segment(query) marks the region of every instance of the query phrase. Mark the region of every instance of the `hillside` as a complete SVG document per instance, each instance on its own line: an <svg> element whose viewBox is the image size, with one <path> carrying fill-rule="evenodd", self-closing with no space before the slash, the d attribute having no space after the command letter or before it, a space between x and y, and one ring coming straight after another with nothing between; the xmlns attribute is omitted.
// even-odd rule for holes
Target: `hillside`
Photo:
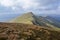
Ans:
<svg viewBox="0 0 60 40"><path fill-rule="evenodd" d="M35 16L32 12L28 12L24 14L15 18L8 22L13 23L21 23L28 24L32 24L42 26L52 28L56 30L60 30L60 28L57 27L60 27L59 25L60 25L59 23L50 17L46 16L45 17L39 16L40 17Z"/></svg>
<svg viewBox="0 0 60 40"><path fill-rule="evenodd" d="M48 16L44 18L49 21L51 24L60 28L60 22L58 21L56 21L58 20L50 16Z"/></svg>
<svg viewBox="0 0 60 40"><path fill-rule="evenodd" d="M60 24L57 21L54 20L54 18L53 19L47 16L47 17L42 17L42 16L38 17L38 20L35 21L38 22L39 25L47 27L52 28L56 30L60 30L60 28L58 28ZM47 17L48 17L48 18Z"/></svg>
<svg viewBox="0 0 60 40"><path fill-rule="evenodd" d="M24 14L20 16L19 16L14 19L13 19L10 21L8 22L17 23L22 23L29 24L33 24L32 21L34 20L33 13L31 12L29 12Z"/></svg>
<svg viewBox="0 0 60 40"><path fill-rule="evenodd" d="M52 29L45 27L39 26L26 24L16 23L0 23L0 40L60 40L60 31L55 31L55 30L51 28Z"/></svg>

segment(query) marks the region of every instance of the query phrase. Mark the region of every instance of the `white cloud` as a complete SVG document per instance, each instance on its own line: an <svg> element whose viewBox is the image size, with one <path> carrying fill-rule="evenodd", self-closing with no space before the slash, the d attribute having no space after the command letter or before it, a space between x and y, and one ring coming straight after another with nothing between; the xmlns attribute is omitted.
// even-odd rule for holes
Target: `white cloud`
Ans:
<svg viewBox="0 0 60 40"><path fill-rule="evenodd" d="M17 0L16 3L17 4L18 4L24 9L29 9L33 7L34 8L35 8L39 5L41 4L36 2L35 2L31 0Z"/></svg>
<svg viewBox="0 0 60 40"><path fill-rule="evenodd" d="M24 8L29 8L32 4L33 3L29 0L18 0L17 3L18 3Z"/></svg>
<svg viewBox="0 0 60 40"><path fill-rule="evenodd" d="M37 3L31 0L0 0L0 4L6 7L13 7L11 8L15 9L15 6L19 6L23 8L24 9L28 9L32 7L36 7L40 4L38 3Z"/></svg>
<svg viewBox="0 0 60 40"><path fill-rule="evenodd" d="M9 0L0 0L0 4L6 7L13 6L13 1Z"/></svg>
<svg viewBox="0 0 60 40"><path fill-rule="evenodd" d="M34 10L34 13L36 9L37 11L38 9L40 13L41 10L43 12L47 12L45 11L50 12L48 11L53 12L55 12L51 10L54 9L54 11L56 7L54 6L57 6L57 0L0 0L0 4L3 6L12 8L14 11L14 12L19 10L19 13L21 9L19 8L21 8L23 9L21 10L30 11ZM59 8L60 10L60 7ZM32 10L29 10L30 9Z"/></svg>

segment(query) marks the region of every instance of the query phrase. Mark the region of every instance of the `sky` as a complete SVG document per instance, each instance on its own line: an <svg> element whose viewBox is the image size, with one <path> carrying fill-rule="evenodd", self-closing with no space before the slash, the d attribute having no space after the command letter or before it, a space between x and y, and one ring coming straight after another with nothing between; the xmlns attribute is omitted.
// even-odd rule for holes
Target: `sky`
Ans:
<svg viewBox="0 0 60 40"><path fill-rule="evenodd" d="M60 14L60 0L0 0L0 16L1 14L0 19L4 19L4 15L5 17L7 15L8 18L8 15L18 14L21 14L27 12L33 12L35 14ZM1 18L2 16L3 18Z"/></svg>

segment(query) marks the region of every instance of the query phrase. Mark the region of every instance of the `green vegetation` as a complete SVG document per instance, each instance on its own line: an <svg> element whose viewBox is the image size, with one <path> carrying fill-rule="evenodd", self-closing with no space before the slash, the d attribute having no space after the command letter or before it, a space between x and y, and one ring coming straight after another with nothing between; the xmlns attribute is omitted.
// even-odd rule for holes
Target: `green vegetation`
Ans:
<svg viewBox="0 0 60 40"><path fill-rule="evenodd" d="M32 21L33 19L34 21L33 14L32 12L27 12L29 13L23 14L23 15L16 18L10 21L10 22L19 23L31 24L33 24Z"/></svg>

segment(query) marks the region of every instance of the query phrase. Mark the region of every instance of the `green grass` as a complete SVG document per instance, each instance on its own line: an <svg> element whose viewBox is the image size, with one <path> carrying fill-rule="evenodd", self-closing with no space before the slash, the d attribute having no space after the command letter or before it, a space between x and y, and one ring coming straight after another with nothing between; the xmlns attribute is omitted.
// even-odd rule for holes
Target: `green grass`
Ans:
<svg viewBox="0 0 60 40"><path fill-rule="evenodd" d="M34 20L33 15L31 12L29 13L23 14L22 16L18 16L17 18L11 20L10 22L19 23L21 23L32 24L32 20Z"/></svg>

